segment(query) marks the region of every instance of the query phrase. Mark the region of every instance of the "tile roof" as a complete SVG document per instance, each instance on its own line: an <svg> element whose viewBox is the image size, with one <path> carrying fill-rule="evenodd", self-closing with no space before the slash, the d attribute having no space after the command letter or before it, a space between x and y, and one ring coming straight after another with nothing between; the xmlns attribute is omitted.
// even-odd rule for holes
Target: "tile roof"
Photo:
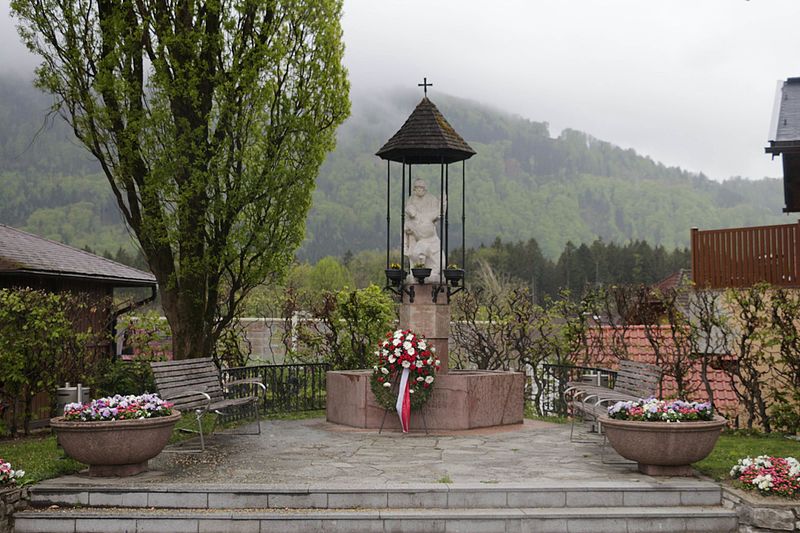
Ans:
<svg viewBox="0 0 800 533"><path fill-rule="evenodd" d="M623 338L621 332L607 326L592 328L589 332L590 360L587 365L615 368L617 359L612 353L611 344L616 343L619 353L623 351L622 345L624 340L624 349L628 359L640 362L656 364L655 353L647 337L644 326L631 326L626 330ZM727 375L720 370L709 368L707 372L717 409L723 412L736 412L739 407L739 402ZM699 401L708 399L700 373L700 363L696 361L688 373L688 389L692 391L691 399ZM670 376L663 376L663 397L675 396L677 390L676 381ZM671 342L669 326L661 326L663 333L663 352L668 353Z"/></svg>
<svg viewBox="0 0 800 533"><path fill-rule="evenodd" d="M414 110L400 129L384 145L376 154L383 159L414 164L450 163L468 159L476 153L447 121L437 108L428 98L424 97Z"/></svg>
<svg viewBox="0 0 800 533"><path fill-rule="evenodd" d="M121 286L152 286L156 284L156 278L151 274L87 252L4 225L0 224L0 274L19 274L49 276L62 276L93 279L99 282L110 283Z"/></svg>

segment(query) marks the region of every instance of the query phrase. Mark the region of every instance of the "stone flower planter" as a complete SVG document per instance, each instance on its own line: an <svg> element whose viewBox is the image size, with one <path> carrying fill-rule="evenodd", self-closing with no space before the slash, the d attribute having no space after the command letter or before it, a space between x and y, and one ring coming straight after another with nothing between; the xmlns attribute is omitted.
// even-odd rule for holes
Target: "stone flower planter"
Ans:
<svg viewBox="0 0 800 533"><path fill-rule="evenodd" d="M60 444L69 456L82 463L89 465L88 475L94 477L117 477L130 476L146 471L148 460L158 455L168 443L174 427L182 415L174 408L171 415L155 418L108 421L67 421L62 417L57 417L50 420L50 424L56 433Z"/></svg>
<svg viewBox="0 0 800 533"><path fill-rule="evenodd" d="M618 454L627 459L637 462L639 471L647 475L660 476L692 476L691 464L705 458L711 453L722 430L728 422L723 418L716 415L713 421L697 421L676 423L618 420L603 416L599 421L611 445Z"/></svg>

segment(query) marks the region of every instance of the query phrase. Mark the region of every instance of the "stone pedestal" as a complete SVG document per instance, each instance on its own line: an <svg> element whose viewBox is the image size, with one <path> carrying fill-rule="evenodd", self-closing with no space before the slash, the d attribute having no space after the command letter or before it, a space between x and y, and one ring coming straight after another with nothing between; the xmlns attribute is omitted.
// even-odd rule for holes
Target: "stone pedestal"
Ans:
<svg viewBox="0 0 800 533"><path fill-rule="evenodd" d="M447 373L449 360L448 353L448 344L450 329L450 306L447 301L446 287L442 285L442 290L438 293L437 301L433 303L433 290L439 285L425 284L413 284L414 294L413 304L408 294L404 293L399 311L399 320L400 328L410 330L425 337L428 342L436 348L436 354L441 363L440 374Z"/></svg>
<svg viewBox="0 0 800 533"><path fill-rule="evenodd" d="M493 371L465 371L453 370L447 374L437 374L434 389L426 405L419 411L413 411L411 415L411 429L423 430L423 413L429 430L461 430L522 423L523 419L524 374L517 372ZM326 413L328 421L353 427L379 429L386 410L377 404L370 388L371 369L350 371L333 371L327 373L327 402ZM384 430L400 430L399 420L396 412L390 410L384 424Z"/></svg>
<svg viewBox="0 0 800 533"><path fill-rule="evenodd" d="M432 394L423 408L411 413L411 430L423 430L426 422L428 430L462 430L523 423L525 377L523 373L500 371L472 371L448 370L448 342L450 331L450 307L447 301L446 286L438 293L436 302L433 301L433 292L439 284L413 284L415 301L411 302L408 294L403 294L399 315L400 329L409 329L425 337L436 349L436 355L441 364L441 370L437 373ZM399 420L395 411L388 412L376 402L370 387L371 370L327 372L327 421L353 427L379 429L385 416L384 430L400 430Z"/></svg>

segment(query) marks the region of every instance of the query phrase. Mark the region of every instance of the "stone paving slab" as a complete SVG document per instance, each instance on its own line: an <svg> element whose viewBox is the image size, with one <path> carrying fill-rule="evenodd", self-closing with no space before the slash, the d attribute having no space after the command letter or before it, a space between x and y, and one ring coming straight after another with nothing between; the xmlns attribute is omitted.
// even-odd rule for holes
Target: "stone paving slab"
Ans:
<svg viewBox="0 0 800 533"><path fill-rule="evenodd" d="M52 484L104 486L129 491L138 486L151 491L159 487L201 487L206 491L242 485L277 487L312 492L314 487L364 490L406 486L410 489L424 486L448 484L491 491L493 486L502 485L502 491L515 484L524 486L572 483L578 485L627 482L658 485L667 482L696 482L685 478L654 478L638 473L634 463L626 462L607 448L604 456L614 460L614 464L603 464L600 438L590 443L570 443L568 425L531 421L497 431L479 430L426 435L422 432L407 434L352 429L328 423L322 419L262 421L262 435L214 434L207 439L207 452L199 454L163 453L150 462L150 472L128 478L105 479L67 476L46 482Z"/></svg>

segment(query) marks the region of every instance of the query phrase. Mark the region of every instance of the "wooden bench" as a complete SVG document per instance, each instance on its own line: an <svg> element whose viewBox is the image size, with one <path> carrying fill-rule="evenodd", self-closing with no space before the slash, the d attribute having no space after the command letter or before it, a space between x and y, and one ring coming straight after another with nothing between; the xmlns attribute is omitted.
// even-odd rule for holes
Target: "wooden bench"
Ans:
<svg viewBox="0 0 800 533"><path fill-rule="evenodd" d="M266 386L259 380L255 379L231 381L223 385L218 368L211 357L176 361L152 362L151 365L159 395L164 399L173 403L175 408L183 412L194 410L200 438L200 449L195 451L205 451L202 421L203 414L210 413L223 416L233 409L250 408L257 420L257 433L261 433L258 406L260 391L266 393ZM229 392L236 387L237 397L229 397Z"/></svg>
<svg viewBox="0 0 800 533"><path fill-rule="evenodd" d="M575 418L579 413L584 420L588 419L593 421L598 432L602 431L598 422L599 416L607 414L609 405L621 401L634 401L639 399L652 397L657 395L662 372L659 366L627 360L621 360L616 374L613 389L584 382L569 382L564 393L565 399L572 408L573 416L570 438L573 439Z"/></svg>

